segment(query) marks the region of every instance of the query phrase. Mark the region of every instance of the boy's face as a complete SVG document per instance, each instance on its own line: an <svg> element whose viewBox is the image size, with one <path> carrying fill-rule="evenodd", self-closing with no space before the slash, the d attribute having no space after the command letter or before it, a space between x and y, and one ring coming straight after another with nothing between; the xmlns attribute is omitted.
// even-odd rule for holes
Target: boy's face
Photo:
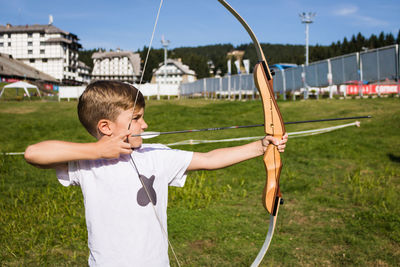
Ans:
<svg viewBox="0 0 400 267"><path fill-rule="evenodd" d="M130 123L130 128L131 134L141 134L148 126L144 119L144 110L145 109L141 108L134 113L133 112L133 108L128 110L121 112L114 123L113 135L118 135L123 133L127 131ZM128 139L131 148L139 148L142 144L142 139L140 136L136 137L131 137L131 135ZM132 116L133 113L133 118Z"/></svg>

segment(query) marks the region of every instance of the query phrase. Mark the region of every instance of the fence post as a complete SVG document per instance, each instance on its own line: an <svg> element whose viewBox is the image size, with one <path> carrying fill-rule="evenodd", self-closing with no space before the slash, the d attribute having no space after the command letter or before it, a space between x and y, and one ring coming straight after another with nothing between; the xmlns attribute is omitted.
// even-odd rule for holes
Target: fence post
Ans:
<svg viewBox="0 0 400 267"><path fill-rule="evenodd" d="M223 98L222 97L222 77L219 77L219 99Z"/></svg>
<svg viewBox="0 0 400 267"><path fill-rule="evenodd" d="M327 60L328 64L328 71L327 76L329 87L329 98L332 99L333 97L333 81L332 68L330 59Z"/></svg>
<svg viewBox="0 0 400 267"><path fill-rule="evenodd" d="M399 61L400 57L399 52L399 46L400 45L396 44L396 54L395 52L396 56L395 62L396 66L396 71L397 83L397 87L398 97L400 97L400 82L399 78L400 75L399 64L400 66Z"/></svg>
<svg viewBox="0 0 400 267"><path fill-rule="evenodd" d="M304 64L303 66L303 70L301 74L303 85L303 90L304 88L303 95L304 100L308 99L308 90L306 82L306 73L304 68Z"/></svg>
<svg viewBox="0 0 400 267"><path fill-rule="evenodd" d="M240 72L239 77L239 100L241 100L242 96L242 84L241 83L242 79L240 78L242 78L242 74Z"/></svg>
<svg viewBox="0 0 400 267"><path fill-rule="evenodd" d="M157 83L157 100L160 100L160 83Z"/></svg>
<svg viewBox="0 0 400 267"><path fill-rule="evenodd" d="M206 78L203 78L203 90L204 98L207 99L207 87Z"/></svg>
<svg viewBox="0 0 400 267"><path fill-rule="evenodd" d="M231 75L228 75L228 98L230 101L231 97Z"/></svg>
<svg viewBox="0 0 400 267"><path fill-rule="evenodd" d="M364 95L363 88L363 82L362 65L360 53L357 52L356 55L358 66L360 66L358 71L359 79L360 77L360 82L358 84L358 93L361 99Z"/></svg>
<svg viewBox="0 0 400 267"><path fill-rule="evenodd" d="M282 79L283 91L283 100L287 101L285 100L287 100L286 95L286 83L285 72L283 68L281 71L282 75Z"/></svg>
<svg viewBox="0 0 400 267"><path fill-rule="evenodd" d="M378 91L378 97L381 97L381 92L380 85L379 87L381 77L380 76L380 71L379 56L379 50L380 52L379 48L376 52L377 54L377 73L378 79L377 83L378 87L377 85Z"/></svg>

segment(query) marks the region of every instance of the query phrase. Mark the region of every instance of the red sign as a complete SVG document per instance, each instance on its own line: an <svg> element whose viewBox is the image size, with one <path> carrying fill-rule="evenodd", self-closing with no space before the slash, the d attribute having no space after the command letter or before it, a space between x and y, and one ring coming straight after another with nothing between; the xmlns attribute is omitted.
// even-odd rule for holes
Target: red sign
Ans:
<svg viewBox="0 0 400 267"><path fill-rule="evenodd" d="M12 78L5 78L5 82L11 83L20 81L20 80Z"/></svg>
<svg viewBox="0 0 400 267"><path fill-rule="evenodd" d="M44 84L45 89L49 90L53 90L53 85L51 84Z"/></svg>
<svg viewBox="0 0 400 267"><path fill-rule="evenodd" d="M357 95L359 94L359 90L362 89L362 93L363 95L376 94L380 93L381 94L391 94L398 93L400 89L400 84L391 84L389 85L347 85L346 92L347 95Z"/></svg>

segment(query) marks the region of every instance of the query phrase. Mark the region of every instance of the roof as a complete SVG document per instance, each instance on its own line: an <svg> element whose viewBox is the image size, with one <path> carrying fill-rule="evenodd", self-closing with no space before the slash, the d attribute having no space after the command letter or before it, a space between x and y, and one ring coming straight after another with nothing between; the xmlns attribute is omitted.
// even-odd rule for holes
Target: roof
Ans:
<svg viewBox="0 0 400 267"><path fill-rule="evenodd" d="M179 60L175 59L167 59L167 65L170 64L174 65L184 73L182 74L195 75L196 75L194 71L189 68L190 67L184 64ZM159 69L164 65L164 62L160 63L159 64L159 68L154 70L153 72L155 72Z"/></svg>
<svg viewBox="0 0 400 267"><path fill-rule="evenodd" d="M37 89L38 87L34 85L30 84L26 82L20 81L16 82L3 86L5 87L3 88L35 88Z"/></svg>
<svg viewBox="0 0 400 267"><path fill-rule="evenodd" d="M297 64L289 63L276 63L278 64L274 64L269 67L274 68L276 68L280 70L286 69L289 68L297 67L298 66Z"/></svg>
<svg viewBox="0 0 400 267"><path fill-rule="evenodd" d="M60 42L69 43L67 44L72 44L72 40L71 40L64 38L59 37L57 38L50 38L45 41L49 43L53 42L57 42L56 43Z"/></svg>
<svg viewBox="0 0 400 267"><path fill-rule="evenodd" d="M138 53L134 53L130 51L124 51L116 50L118 51L102 52L96 52L92 54L92 59L103 59L108 58L123 57L127 57L131 63L133 67L133 70L135 74L139 74L140 72L140 54Z"/></svg>
<svg viewBox="0 0 400 267"><path fill-rule="evenodd" d="M31 79L37 80L41 80L53 82L57 82L56 78L42 72L30 66L25 64L19 60L13 59L11 55L0 53L0 75L9 76L25 77Z"/></svg>
<svg viewBox="0 0 400 267"><path fill-rule="evenodd" d="M89 65L88 67L84 62L78 60L78 67L85 69L91 70L90 69Z"/></svg>
<svg viewBox="0 0 400 267"><path fill-rule="evenodd" d="M56 33L61 33L67 35L71 35L76 38L78 37L74 34L60 29L51 24L42 25L38 24L30 25L18 25L14 26L10 24L6 24L8 25L0 25L0 33L16 33L31 32Z"/></svg>

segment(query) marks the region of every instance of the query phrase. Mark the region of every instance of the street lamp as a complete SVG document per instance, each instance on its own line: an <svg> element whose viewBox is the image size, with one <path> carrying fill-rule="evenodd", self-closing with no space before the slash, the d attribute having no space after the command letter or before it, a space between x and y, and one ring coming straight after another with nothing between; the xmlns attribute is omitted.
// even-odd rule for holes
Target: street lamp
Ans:
<svg viewBox="0 0 400 267"><path fill-rule="evenodd" d="M313 23L313 19L316 15L316 13L311 12L305 13L307 12L302 12L304 13L299 14L303 24L305 24L306 28L305 30L306 38L305 37L306 43L306 55L305 53L306 61L306 66L308 66L309 62L309 24Z"/></svg>

